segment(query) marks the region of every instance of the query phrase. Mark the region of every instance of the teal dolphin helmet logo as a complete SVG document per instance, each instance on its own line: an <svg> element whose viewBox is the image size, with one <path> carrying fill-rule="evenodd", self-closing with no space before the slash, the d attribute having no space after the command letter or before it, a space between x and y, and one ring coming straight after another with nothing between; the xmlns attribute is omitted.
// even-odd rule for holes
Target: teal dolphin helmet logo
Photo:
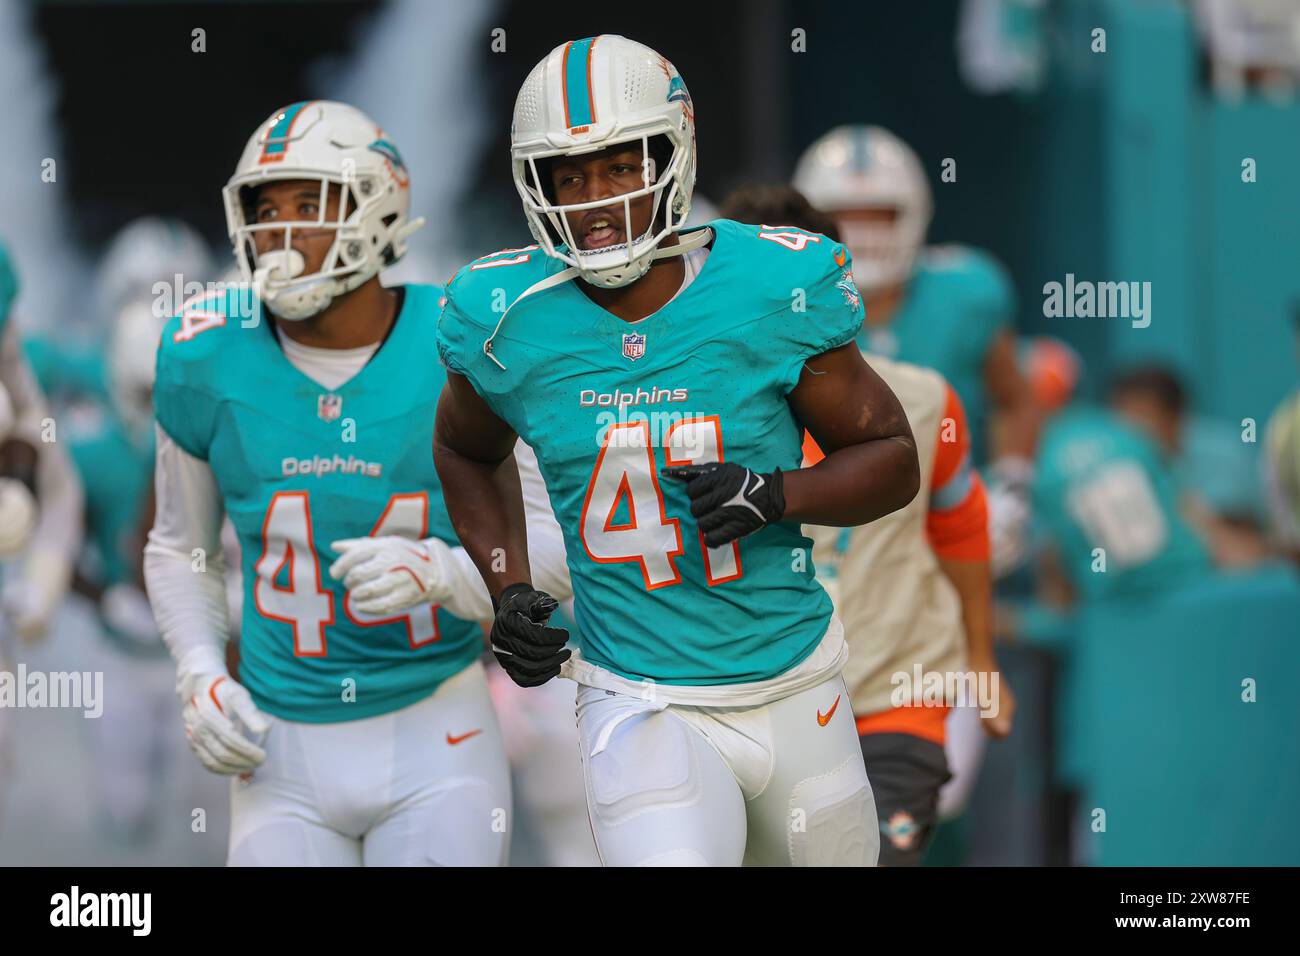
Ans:
<svg viewBox="0 0 1300 956"><path fill-rule="evenodd" d="M670 84L666 102L682 102L689 107L691 104L691 98L683 80L680 76L675 75L670 78Z"/></svg>
<svg viewBox="0 0 1300 956"><path fill-rule="evenodd" d="M387 159L395 168L406 171L406 165L395 145L385 139L378 139L369 144L367 148L378 153Z"/></svg>

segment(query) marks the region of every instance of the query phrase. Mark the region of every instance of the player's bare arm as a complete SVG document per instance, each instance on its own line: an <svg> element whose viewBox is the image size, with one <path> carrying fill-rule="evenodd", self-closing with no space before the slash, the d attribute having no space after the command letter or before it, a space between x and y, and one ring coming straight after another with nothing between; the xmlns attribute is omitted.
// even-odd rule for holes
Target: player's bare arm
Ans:
<svg viewBox="0 0 1300 956"><path fill-rule="evenodd" d="M1041 417L1028 382L1017 361L1015 335L1009 330L998 335L987 353L984 364L984 381L995 408L990 425L989 445L995 459L1004 455L1010 455L1031 458L1036 445Z"/></svg>
<svg viewBox="0 0 1300 956"><path fill-rule="evenodd" d="M816 465L785 477L786 519L831 526L853 526L866 523L906 506L916 495L920 482L917 452L908 419L892 389L868 366L855 344L850 343L810 359L788 401L797 418L805 426L827 456Z"/></svg>
<svg viewBox="0 0 1300 956"><path fill-rule="evenodd" d="M532 587L527 546L526 519L517 463L513 451L518 436L486 404L463 376L448 370L448 380L438 404L433 451L446 505L458 538L483 577L497 614L488 638L500 664L519 686L535 686L555 677L571 653L565 646L569 635L563 629L545 626L558 604L553 597Z"/></svg>
<svg viewBox="0 0 1300 956"><path fill-rule="evenodd" d="M463 376L449 370L447 384L438 403L433 450L435 465L444 487L444 497L458 538L478 568L494 601L511 584L532 582L528 561L526 526L521 488L513 450L518 436L487 405Z"/></svg>

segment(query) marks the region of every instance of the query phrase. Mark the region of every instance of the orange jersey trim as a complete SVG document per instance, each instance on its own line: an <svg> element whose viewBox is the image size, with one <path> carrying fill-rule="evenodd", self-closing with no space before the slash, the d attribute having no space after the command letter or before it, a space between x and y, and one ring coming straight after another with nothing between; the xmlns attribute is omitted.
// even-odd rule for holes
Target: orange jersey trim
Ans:
<svg viewBox="0 0 1300 956"><path fill-rule="evenodd" d="M983 483L977 474L972 474L971 488L966 498L956 507L943 511L930 510L927 515L926 534L933 552L941 559L963 561L987 561L990 557L990 546L986 492Z"/></svg>
<svg viewBox="0 0 1300 956"><path fill-rule="evenodd" d="M926 521L926 534L933 551L941 559L969 561L989 560L990 555L986 493L979 476L970 465L971 443L967 419L960 399L950 384L945 383L945 406L936 442L930 494L931 502ZM961 482L970 482L964 498L939 510L933 504L937 495L960 493ZM956 483L954 488L948 489L949 483Z"/></svg>

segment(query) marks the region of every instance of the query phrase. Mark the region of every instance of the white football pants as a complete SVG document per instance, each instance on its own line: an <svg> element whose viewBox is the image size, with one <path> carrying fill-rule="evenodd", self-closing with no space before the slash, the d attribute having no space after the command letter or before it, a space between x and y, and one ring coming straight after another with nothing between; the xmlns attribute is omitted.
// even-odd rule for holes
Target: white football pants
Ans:
<svg viewBox="0 0 1300 956"><path fill-rule="evenodd" d="M249 779L232 777L229 865L324 866L497 866L506 864L511 824L511 796L508 766L483 667L477 661L439 686L433 695L395 712L359 720L322 724L295 723L271 717L272 726L263 745L268 757Z"/></svg>
<svg viewBox="0 0 1300 956"><path fill-rule="evenodd" d="M579 732L590 819L601 859L607 865L713 865L875 866L881 835L845 685L838 675L814 687L775 702L749 707L700 707L652 702L588 686L580 686L577 698Z"/></svg>

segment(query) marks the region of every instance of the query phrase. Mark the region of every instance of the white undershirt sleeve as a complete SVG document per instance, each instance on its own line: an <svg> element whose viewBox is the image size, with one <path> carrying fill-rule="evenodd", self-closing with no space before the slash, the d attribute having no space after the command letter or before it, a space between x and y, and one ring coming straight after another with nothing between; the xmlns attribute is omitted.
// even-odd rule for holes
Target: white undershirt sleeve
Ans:
<svg viewBox="0 0 1300 956"><path fill-rule="evenodd" d="M221 495L210 465L180 449L161 427L157 427L155 520L145 548L144 577L157 626L178 667L178 691L184 694L188 678L199 674L226 674L225 648L230 632L224 581L225 565L220 537L223 511Z"/></svg>

